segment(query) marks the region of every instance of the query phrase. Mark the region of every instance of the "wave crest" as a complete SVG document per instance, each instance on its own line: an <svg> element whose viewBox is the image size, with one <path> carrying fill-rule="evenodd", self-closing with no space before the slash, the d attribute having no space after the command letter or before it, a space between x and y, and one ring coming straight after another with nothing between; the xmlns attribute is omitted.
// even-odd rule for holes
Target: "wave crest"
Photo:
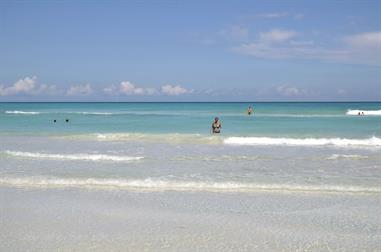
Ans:
<svg viewBox="0 0 381 252"><path fill-rule="evenodd" d="M359 155L353 154L355 155L347 154L333 154L327 158L327 160L331 160L344 159L354 159L352 160L366 159L370 157L366 156Z"/></svg>
<svg viewBox="0 0 381 252"><path fill-rule="evenodd" d="M4 152L4 153L11 156L18 157L29 158L40 159L44 159L67 160L72 160L95 161L109 161L120 162L135 161L143 159L143 157L125 156L119 156L100 154L53 154L33 152L28 152L10 151L8 150Z"/></svg>
<svg viewBox="0 0 381 252"><path fill-rule="evenodd" d="M323 146L328 145L340 147L352 147L350 146L359 147L381 147L381 138L374 137L367 139L357 139L335 138L281 138L259 137L229 137L224 140L224 144L233 145L275 145L298 146Z"/></svg>
<svg viewBox="0 0 381 252"><path fill-rule="evenodd" d="M14 110L16 111L5 111L6 114L22 114L33 115L40 114L40 112L30 111L20 111Z"/></svg>
<svg viewBox="0 0 381 252"><path fill-rule="evenodd" d="M348 110L346 113L346 115L359 115L359 113L364 115L381 116L381 110Z"/></svg>
<svg viewBox="0 0 381 252"><path fill-rule="evenodd" d="M353 193L381 193L381 187L370 187L343 185L309 185L287 184L267 184L228 182L183 181L163 180L150 178L138 180L112 179L100 179L90 178L86 179L50 178L40 177L18 178L3 178L0 178L0 185L15 187L49 187L77 188L100 189L121 189L128 190L151 191L202 191L225 192L246 192L267 191L290 192L330 192Z"/></svg>

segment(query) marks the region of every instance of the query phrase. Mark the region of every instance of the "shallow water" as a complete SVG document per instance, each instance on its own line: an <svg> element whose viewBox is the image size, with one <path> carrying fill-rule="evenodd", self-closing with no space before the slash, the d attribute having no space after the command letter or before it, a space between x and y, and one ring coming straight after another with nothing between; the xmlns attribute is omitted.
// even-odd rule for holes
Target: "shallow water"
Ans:
<svg viewBox="0 0 381 252"><path fill-rule="evenodd" d="M50 187L147 191L206 191L231 192L274 191L327 193L328 192L381 194L381 117L377 112L381 107L380 103L166 103L0 103L0 185L10 187ZM210 135L210 125L215 115L220 116L223 126L221 135ZM254 115L248 116L244 112L248 106L254 106ZM354 110L366 111L364 116L352 115Z"/></svg>
<svg viewBox="0 0 381 252"><path fill-rule="evenodd" d="M379 212L381 208L381 117L378 113L381 103L111 103L0 103L0 251L250 251L379 251L381 236ZM219 116L223 126L221 135L210 135L210 126L214 116ZM255 115L249 116L244 112L249 105L254 106ZM364 116L356 116L355 110L364 111Z"/></svg>

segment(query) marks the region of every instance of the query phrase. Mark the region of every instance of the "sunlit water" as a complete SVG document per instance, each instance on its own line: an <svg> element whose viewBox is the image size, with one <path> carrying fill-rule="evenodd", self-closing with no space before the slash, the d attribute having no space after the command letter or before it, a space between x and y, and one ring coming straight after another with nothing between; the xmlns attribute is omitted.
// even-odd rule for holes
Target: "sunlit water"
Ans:
<svg viewBox="0 0 381 252"><path fill-rule="evenodd" d="M195 191L242 192L263 191L363 193L381 194L381 103L91 103L0 103L0 185L8 187L49 187L149 191ZM215 115L222 121L222 135L210 135L210 126ZM253 106L255 113L249 117L246 113L247 106Z"/></svg>

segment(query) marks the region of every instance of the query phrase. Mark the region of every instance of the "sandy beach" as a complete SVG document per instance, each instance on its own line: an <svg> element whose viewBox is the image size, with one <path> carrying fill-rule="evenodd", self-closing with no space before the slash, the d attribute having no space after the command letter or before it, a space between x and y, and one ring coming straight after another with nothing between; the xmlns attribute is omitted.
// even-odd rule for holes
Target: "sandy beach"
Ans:
<svg viewBox="0 0 381 252"><path fill-rule="evenodd" d="M325 194L305 193L284 193L268 192L244 193L182 192L136 192L105 190L49 189L32 189L10 188L2 187L0 191L0 214L1 218L0 251L381 251L381 219L378 212L381 207L381 199L379 195L329 193Z"/></svg>

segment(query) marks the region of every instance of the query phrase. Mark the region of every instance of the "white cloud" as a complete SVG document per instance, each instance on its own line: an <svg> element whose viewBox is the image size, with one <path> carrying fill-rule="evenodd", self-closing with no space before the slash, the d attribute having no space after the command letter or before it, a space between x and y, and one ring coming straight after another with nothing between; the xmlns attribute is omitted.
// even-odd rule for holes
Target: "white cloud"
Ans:
<svg viewBox="0 0 381 252"><path fill-rule="evenodd" d="M118 94L117 87L114 85L113 85L103 88L103 92L107 95L116 95Z"/></svg>
<svg viewBox="0 0 381 252"><path fill-rule="evenodd" d="M372 49L376 49L380 50L381 48L381 32L366 32L368 33L363 33L345 37L344 40L346 42L353 47L367 48Z"/></svg>
<svg viewBox="0 0 381 252"><path fill-rule="evenodd" d="M252 42L243 44L237 47L233 47L233 51L259 58L278 59L314 59L335 62L360 64L381 66L381 32L372 32L357 34L345 37L340 40L341 44L329 47L316 44L315 41L306 39L302 40L293 39L299 34L291 30L282 30L274 29L267 32L259 33L258 38Z"/></svg>
<svg viewBox="0 0 381 252"><path fill-rule="evenodd" d="M296 32L292 30L287 30L273 29L267 32L261 32L259 35L259 40L263 42L275 43L279 43L290 40L292 38L296 36L297 34Z"/></svg>
<svg viewBox="0 0 381 252"><path fill-rule="evenodd" d="M238 47L233 48L233 51L259 58L278 59L317 59L330 60L332 61L342 59L340 60L344 60L347 56L347 51L343 50L332 50L319 47L307 46L299 46L293 45L289 43L275 46L270 44L262 43L250 43L248 44L244 44Z"/></svg>
<svg viewBox="0 0 381 252"><path fill-rule="evenodd" d="M279 12L277 13L266 13L258 14L257 16L261 18L265 18L270 19L280 18L288 16L288 13L286 12Z"/></svg>
<svg viewBox="0 0 381 252"><path fill-rule="evenodd" d="M174 86L175 85L166 84L168 85L163 85L161 88L161 92L166 95L171 96L176 96L185 94L194 92L192 91L194 90L189 90L185 88L178 85Z"/></svg>
<svg viewBox="0 0 381 252"><path fill-rule="evenodd" d="M58 89L56 85L52 85L42 84L38 87L37 92L37 93L42 94L46 94L53 95L61 93L61 90Z"/></svg>
<svg viewBox="0 0 381 252"><path fill-rule="evenodd" d="M14 83L13 85L6 87L4 85L0 85L0 95L2 96L15 95L20 93L27 94L32 94L35 88L37 79L34 75L34 77L27 77L23 79L21 79Z"/></svg>
<svg viewBox="0 0 381 252"><path fill-rule="evenodd" d="M15 91L16 92L23 92L27 93L34 89L36 82L36 78L35 76L31 78L27 77L23 79L21 79L15 83L11 89Z"/></svg>
<svg viewBox="0 0 381 252"><path fill-rule="evenodd" d="M304 89L300 89L294 86L286 85L281 85L276 88L277 93L283 96L292 97L298 96L306 94L306 91Z"/></svg>
<svg viewBox="0 0 381 252"><path fill-rule="evenodd" d="M377 32L370 32L357 34L350 36L343 37L343 41L346 45L347 55L346 61L350 63L357 63L371 65L381 66L381 32L379 31Z"/></svg>
<svg viewBox="0 0 381 252"><path fill-rule="evenodd" d="M32 77L26 77L17 81L12 85L10 86L0 85L0 96L10 96L22 94L27 95L47 94L49 95L56 94L60 92L55 85L39 84L38 84L36 75Z"/></svg>
<svg viewBox="0 0 381 252"><path fill-rule="evenodd" d="M143 90L140 88L135 87L135 85L128 81L123 81L120 85L120 91L125 94L129 95L136 94L140 94L142 93L138 90Z"/></svg>
<svg viewBox="0 0 381 252"><path fill-rule="evenodd" d="M119 92L128 95L153 95L157 93L156 89L152 88L146 88L137 86L134 84L128 81L123 81L122 83L121 81Z"/></svg>
<svg viewBox="0 0 381 252"><path fill-rule="evenodd" d="M103 92L108 95L122 95L120 94L128 95L143 96L162 95L175 96L192 93L194 90L189 90L179 85L173 85L167 84L160 87L160 90L152 87L142 87L135 84L129 81L122 81L119 86L113 85L107 87L103 89Z"/></svg>
<svg viewBox="0 0 381 252"><path fill-rule="evenodd" d="M71 85L68 90L67 93L68 96L84 96L91 95L93 92L93 90L90 84L88 83L89 84L79 85Z"/></svg>

